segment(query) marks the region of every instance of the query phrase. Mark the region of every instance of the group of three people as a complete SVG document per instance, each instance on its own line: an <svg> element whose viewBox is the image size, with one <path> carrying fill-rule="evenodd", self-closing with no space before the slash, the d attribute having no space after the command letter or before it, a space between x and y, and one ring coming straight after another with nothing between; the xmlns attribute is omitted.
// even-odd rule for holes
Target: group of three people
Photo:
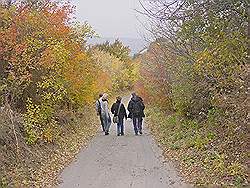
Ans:
<svg viewBox="0 0 250 188"><path fill-rule="evenodd" d="M138 133L142 134L142 125L143 119L145 116L144 112L145 106L142 98L134 93L132 93L132 96L130 100L127 108L129 113L128 116L124 104L122 103L122 99L119 95L117 98L117 101L112 105L111 109L111 113L114 115L113 122L117 124L117 135L119 136L123 136L124 134L124 119L131 118L133 122L134 129L135 135L138 135ZM109 134L109 131L111 123L111 117L109 112L108 103L108 95L105 93L98 96L100 97L96 102L96 108L97 114L100 118L101 123L103 132L107 135Z"/></svg>

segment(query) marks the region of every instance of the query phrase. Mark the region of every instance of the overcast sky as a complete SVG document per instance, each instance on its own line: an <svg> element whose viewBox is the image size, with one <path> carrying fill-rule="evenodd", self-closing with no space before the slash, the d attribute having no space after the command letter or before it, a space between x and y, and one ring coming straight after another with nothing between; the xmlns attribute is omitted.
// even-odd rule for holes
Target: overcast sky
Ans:
<svg viewBox="0 0 250 188"><path fill-rule="evenodd" d="M136 38L140 38L144 32L143 28L140 23L136 18L138 15L134 9L138 9L140 6L138 0L71 0L76 6L76 16L78 20L83 21L87 21L95 30L102 37L106 37L119 38L123 37Z"/></svg>

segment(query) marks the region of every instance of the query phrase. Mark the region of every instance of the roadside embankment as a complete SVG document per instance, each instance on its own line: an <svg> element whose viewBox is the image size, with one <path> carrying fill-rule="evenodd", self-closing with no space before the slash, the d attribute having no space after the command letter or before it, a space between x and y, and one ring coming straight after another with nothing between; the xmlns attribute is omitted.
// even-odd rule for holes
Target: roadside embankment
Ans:
<svg viewBox="0 0 250 188"><path fill-rule="evenodd" d="M57 134L50 143L37 143L33 145L28 145L26 142L22 125L22 118L16 114L14 117L14 121L10 120L8 114L2 112L0 116L0 177L1 187L51 187L57 181L57 177L60 172L66 165L72 161L81 148L87 144L90 139L94 136L97 130L97 119L93 110L93 108L85 108L85 110L77 113L62 111L60 115L60 125L56 128Z"/></svg>

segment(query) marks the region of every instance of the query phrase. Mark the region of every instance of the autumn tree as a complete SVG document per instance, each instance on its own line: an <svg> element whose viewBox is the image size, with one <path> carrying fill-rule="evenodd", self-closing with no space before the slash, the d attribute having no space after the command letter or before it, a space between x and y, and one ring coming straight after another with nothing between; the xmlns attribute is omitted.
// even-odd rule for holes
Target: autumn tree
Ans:
<svg viewBox="0 0 250 188"><path fill-rule="evenodd" d="M68 4L59 4L48 1L35 2L31 1L24 1L20 4L14 4L8 8L1 6L2 17L1 32L1 48L0 52L2 72L4 73L1 80L1 93L11 95L11 104L25 112L25 122L24 126L28 136L28 142L33 143L44 134L47 130L56 126L55 113L63 104L78 107L90 102L94 99L95 89L94 85L96 78L96 70L85 48L85 43L88 38L95 34L91 28L86 22L83 26L76 22L73 26L70 22L70 16L73 10Z"/></svg>
<svg viewBox="0 0 250 188"><path fill-rule="evenodd" d="M242 183L246 181L245 170L245 158L244 154L237 158L237 152L246 153L246 137L247 131L246 126L247 110L246 106L247 92L247 62L248 58L247 53L248 37L247 30L248 24L247 1L209 1L177 0L169 1L161 0L154 3L150 1L145 1L141 2L143 10L142 14L147 16L150 27L149 30L154 40L151 46L142 58L142 67L141 74L144 80L144 84L148 94L153 102L161 98L165 99L159 106L172 115L168 120L177 127L170 130L167 126L163 128L167 132L172 130L172 134L183 134L188 137L179 140L189 142L188 138L192 139L199 147L194 146L190 147L195 150L200 147L209 147L209 143L213 143L220 139L220 143L216 144L213 149L220 153L217 157L228 156L223 165L223 169L213 176L206 170L200 171L208 173L204 177L212 177L218 181L227 182L226 177L230 177L232 182L237 182L238 180ZM206 140L206 134L210 133L218 135L218 138L202 143L199 138ZM229 169L236 168L231 165L238 163L238 175L231 173ZM215 170L213 164L208 164L202 163L201 168L206 167L206 168ZM199 153L199 157L206 158L211 151L203 149L209 153ZM189 136L190 130L197 131L195 136ZM184 149L188 152L192 149Z"/></svg>
<svg viewBox="0 0 250 188"><path fill-rule="evenodd" d="M109 41L104 42L106 43L96 45L95 47L99 48L99 49L108 53L116 57L122 61L126 61L130 60L130 51L129 47L125 46L124 45L119 39L116 39L114 43L110 43Z"/></svg>

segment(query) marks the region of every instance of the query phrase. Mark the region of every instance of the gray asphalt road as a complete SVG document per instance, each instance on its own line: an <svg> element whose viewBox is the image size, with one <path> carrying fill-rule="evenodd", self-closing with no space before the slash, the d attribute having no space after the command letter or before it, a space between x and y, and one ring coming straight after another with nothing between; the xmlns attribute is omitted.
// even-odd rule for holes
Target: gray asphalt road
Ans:
<svg viewBox="0 0 250 188"><path fill-rule="evenodd" d="M182 182L176 171L170 162L163 162L161 155L161 151L156 144L146 129L144 129L144 134L140 136L136 136L134 135L131 121L126 121L125 126L125 136L116 137L116 129L115 125L111 125L111 135L105 136L100 132L91 142L88 147L82 150L77 157L76 161L69 165L62 173L60 178L62 182L59 186L59 188L169 188L179 188L190 187Z"/></svg>

